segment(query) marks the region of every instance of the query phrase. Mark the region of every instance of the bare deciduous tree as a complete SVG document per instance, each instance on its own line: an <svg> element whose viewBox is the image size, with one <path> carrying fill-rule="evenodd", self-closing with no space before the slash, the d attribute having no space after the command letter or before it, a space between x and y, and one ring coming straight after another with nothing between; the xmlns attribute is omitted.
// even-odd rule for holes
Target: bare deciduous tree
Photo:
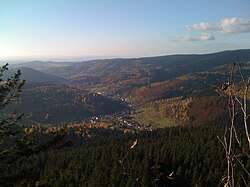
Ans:
<svg viewBox="0 0 250 187"><path fill-rule="evenodd" d="M238 181L235 181L235 173L238 172L239 168L247 175L245 177L241 175L243 182L246 186L250 185L249 178L250 180L250 171L246 170L245 164L242 158L245 157L250 160L249 152L250 150L250 140L248 126L248 120L249 116L247 108L248 106L248 94L250 81L250 77L244 77L242 69L243 64L237 59L237 62L232 64L229 76L229 83L227 89L219 90L220 93L222 93L228 97L228 108L230 120L230 124L229 128L226 128L223 138L217 137L223 146L225 151L225 155L227 162L227 174L222 179L225 187L234 187ZM243 130L238 130L239 122L243 121L243 125L244 133L240 132ZM243 120L239 120L238 118L242 117L243 115ZM247 146L244 145L247 144Z"/></svg>

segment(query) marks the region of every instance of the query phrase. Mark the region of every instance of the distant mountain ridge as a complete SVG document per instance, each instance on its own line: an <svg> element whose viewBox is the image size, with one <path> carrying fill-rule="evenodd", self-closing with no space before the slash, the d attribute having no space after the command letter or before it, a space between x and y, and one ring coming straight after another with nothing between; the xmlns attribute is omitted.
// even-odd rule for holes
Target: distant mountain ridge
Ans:
<svg viewBox="0 0 250 187"><path fill-rule="evenodd" d="M25 67L21 67L19 68L12 68L6 73L5 77L9 77L14 75L14 74L18 69L21 70L21 79L26 80L28 82L33 82L50 83L61 83L65 82L65 80L64 78L53 75L39 71L36 70L31 68Z"/></svg>
<svg viewBox="0 0 250 187"><path fill-rule="evenodd" d="M64 62L48 61L30 61L28 62L13 64L10 65L11 68L17 68L26 67L31 68L36 70L45 72L48 69L52 67L58 67L67 66L73 63L71 62Z"/></svg>
<svg viewBox="0 0 250 187"><path fill-rule="evenodd" d="M231 63L235 61L237 57L244 61L250 61L250 49L240 49L238 50L230 50L207 54L182 54L161 56L151 57L129 58L121 58L97 60L93 60L74 63L68 66L64 67L55 67L51 68L48 72L69 77L78 73L82 71L90 73L94 73L102 71L107 72L116 71L120 69L125 66L129 66L132 67L139 64L146 65L151 65L157 67L161 66L165 69L172 68L177 68L184 69L189 65L193 65L192 68L195 68L196 71L200 71L213 67Z"/></svg>
<svg viewBox="0 0 250 187"><path fill-rule="evenodd" d="M168 74L169 75L163 78L165 80L183 75L187 73L203 71L219 66L232 63L238 58L242 61L250 61L250 49L240 49L238 50L230 50L213 53L205 54L179 54L169 55L150 57L128 58L101 59L78 62L66 62L44 61L34 61L30 62L11 65L11 67L19 68L22 67L27 67L35 69L40 71L58 76L69 79L87 75L99 74L107 74L121 71L124 67L128 68L138 68L138 66L147 68L150 67L154 69L158 69L157 73L159 72Z"/></svg>
<svg viewBox="0 0 250 187"><path fill-rule="evenodd" d="M191 73L206 71L213 71L213 69L224 65L231 64L239 58L242 62L246 62L250 61L250 49L244 49L240 50L226 51L208 54L192 54L172 55L152 57L135 58L127 59L112 59L94 60L76 63L63 67L53 67L47 70L48 73L58 76L66 78L68 83L86 88L92 88L96 87L101 88L105 88L107 93L111 91L115 92L122 93L136 87L169 80Z"/></svg>

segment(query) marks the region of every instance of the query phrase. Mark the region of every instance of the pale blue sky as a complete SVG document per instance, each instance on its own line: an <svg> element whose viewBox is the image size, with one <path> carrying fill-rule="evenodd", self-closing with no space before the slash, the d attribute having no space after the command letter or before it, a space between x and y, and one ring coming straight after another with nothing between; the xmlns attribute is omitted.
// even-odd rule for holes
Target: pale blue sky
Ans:
<svg viewBox="0 0 250 187"><path fill-rule="evenodd" d="M41 58L59 57L66 58L86 56L102 56L131 57L160 55L182 53L207 53L222 50L244 48L250 48L250 0L156 0L0 0L0 58L24 58L28 57Z"/></svg>

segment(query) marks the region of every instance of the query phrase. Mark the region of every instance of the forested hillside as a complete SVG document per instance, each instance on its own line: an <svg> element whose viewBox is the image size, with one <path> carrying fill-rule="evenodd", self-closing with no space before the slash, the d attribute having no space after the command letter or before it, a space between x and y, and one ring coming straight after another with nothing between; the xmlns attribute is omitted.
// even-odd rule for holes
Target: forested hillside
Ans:
<svg viewBox="0 0 250 187"><path fill-rule="evenodd" d="M228 81L232 66L238 59L241 63L242 72L245 77L250 73L249 65L250 59L250 50L246 50L224 51L216 53L196 55L174 55L142 58L93 60L89 61L67 64L46 61L42 70L63 78L65 85L73 86L94 94L100 98L101 96L124 101L129 104L131 113L133 120L144 125L150 125L154 127L164 127L182 125L222 125L228 123L227 100L226 93L218 89ZM100 102L95 102L82 106L82 100L77 97L72 100L68 93L69 88L65 89L65 96L62 89L55 94L55 91L43 92L47 89L40 89L36 88L25 91L26 99L32 101L28 107L23 107L25 113L30 113L41 122L48 122L59 123L66 120L79 120L88 117L103 114L110 114L119 110L119 104L105 105L101 102L102 107L97 107ZM59 113L64 114L65 109L69 110L68 114L64 115L65 120L56 119ZM46 98L46 93L52 95L50 98L37 101L38 97ZM29 72L23 70L23 76L30 77ZM240 81L240 75L236 75L234 81ZM37 110L38 105L48 109L42 109ZM52 90L58 88L49 86ZM57 107L53 104L57 100ZM51 98L54 93L55 98ZM52 102L52 106L47 104ZM113 106L118 108L113 110ZM60 98L56 96L61 94Z"/></svg>
<svg viewBox="0 0 250 187"><path fill-rule="evenodd" d="M125 104L118 100L109 99L99 94L95 93L89 93L88 91L81 89L64 85L47 84L35 83L29 83L25 85L22 91L22 94L17 103L9 107L9 111L11 108L15 108L15 110L20 111L25 114L23 118L22 123L26 125L29 124L51 124L58 125L62 123L77 122L94 116L110 114L121 111L127 108Z"/></svg>
<svg viewBox="0 0 250 187"><path fill-rule="evenodd" d="M16 116L16 111L24 113L17 134L5 136L0 147L3 160L0 164L0 186L151 186L223 186L228 180L224 178L228 174L227 167L227 158L232 159L233 166L235 172L233 177L237 186L248 185L250 180L248 173L250 166L248 146L242 126L242 119L241 103L235 104L229 102L233 92L234 100L245 98L244 108L249 106L249 96L243 94L249 90L241 77L249 75L249 59L243 63L229 63L224 54L235 55L235 52L222 52L217 54L203 55L173 56L128 60L121 64L119 59L78 63L56 69L58 73L68 79L64 84L58 84L46 82L27 81L19 98L3 112L8 113L14 111L12 115ZM230 157L225 156L226 144L230 135L227 130L231 119L235 132L230 131L236 138L232 139L233 151ZM230 70L237 67L243 74L235 74L233 82L229 82ZM46 74L32 74L33 70L28 69L27 77L31 75L45 80ZM236 107L233 121L228 112L228 107ZM6 82L11 86L15 77ZM58 137L56 144L49 142ZM179 59L178 63L174 64L173 59ZM51 80L57 78L47 76ZM245 127L249 123L246 118ZM164 61L169 59L169 64Z"/></svg>
<svg viewBox="0 0 250 187"><path fill-rule="evenodd" d="M0 187L250 187L250 0L194 0L188 1L150 0L0 0Z"/></svg>
<svg viewBox="0 0 250 187"><path fill-rule="evenodd" d="M242 62L246 62L250 60L250 49L245 50L225 51L211 54L193 55L172 55L155 57L123 59L110 59L86 61L85 62L75 63L69 66L63 67L56 67L48 69L49 73L69 79L70 84L74 83L85 87L108 88L110 89L105 89L106 92L114 91L123 92L131 88L151 83L169 80L184 75L197 72L209 71L220 66L231 64L236 61L238 56Z"/></svg>
<svg viewBox="0 0 250 187"><path fill-rule="evenodd" d="M13 75L15 71L17 71L19 68L22 72L21 78L27 81L27 82L44 83L55 83L60 84L66 81L66 79L64 78L53 75L39 71L36 70L28 67L22 67L18 68L12 68L7 72L6 73L4 77L7 78Z"/></svg>
<svg viewBox="0 0 250 187"><path fill-rule="evenodd" d="M78 138L77 144L58 150L54 150L29 157L22 158L16 163L10 163L7 165L1 162L0 181L1 186L23 185L24 186L126 186L218 186L223 186L222 176L226 174L226 162L223 148L216 136L222 137L224 133L224 128L200 128L174 128L162 129L151 132L142 132L138 134L121 135L118 134L105 137L101 136L91 139L82 141ZM236 166L237 170L235 177L238 186L242 186L244 183L241 176L244 176L249 185L250 180L237 164ZM250 170L250 159L243 158L246 169ZM138 144L132 149L130 148L134 139L138 139ZM120 163L122 159L124 169ZM243 148L246 142L242 142ZM124 158L128 151L128 157ZM241 151L238 147L236 151Z"/></svg>

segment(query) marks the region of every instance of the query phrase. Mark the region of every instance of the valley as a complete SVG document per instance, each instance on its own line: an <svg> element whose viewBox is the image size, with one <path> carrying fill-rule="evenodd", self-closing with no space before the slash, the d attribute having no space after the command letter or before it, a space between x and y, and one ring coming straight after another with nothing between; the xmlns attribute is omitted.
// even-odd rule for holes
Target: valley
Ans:
<svg viewBox="0 0 250 187"><path fill-rule="evenodd" d="M64 66L46 62L39 71L29 67L18 67L21 71L21 78L26 80L19 97L4 109L4 113L11 114L15 117L23 113L21 120L8 133L15 133L4 138L0 147L1 153L0 157L3 161L0 165L0 185L9 186L18 184L37 186L102 186L118 185L127 186L162 186L167 184L171 186L189 186L200 185L221 186L225 183L221 179L221 175L226 172L226 162L222 145L219 141L230 123L230 119L228 111L230 88L239 99L243 99L244 91L241 87L242 82L241 75L234 76L234 81L241 84L228 83L231 68L242 68L242 76L250 76L250 50L237 50L205 55L183 55L130 59L111 59L71 63ZM234 149L242 157L245 169L249 170L250 163L243 149L247 151L247 141L243 138L239 146ZM242 115L237 108L234 122L237 126L239 137L244 136ZM240 170L236 175L239 186L245 183L243 176L248 179L246 172ZM235 65L235 59L242 54L242 64ZM5 79L18 69L11 68ZM250 97L248 95L246 106L249 106ZM16 89L10 80L9 86ZM4 147L11 147L10 151Z"/></svg>
<svg viewBox="0 0 250 187"><path fill-rule="evenodd" d="M242 67L245 75L249 74L250 50L237 50L235 51L225 51L211 54L197 55L174 55L158 57L154 57L130 59L114 59L94 60L63 65L54 65L56 62L47 62L39 69L45 72L40 72L29 67L20 67L23 72L23 78L26 78L27 83L23 90L22 96L17 104L16 109L22 111L26 115L22 122L28 124L45 124L55 125L78 122L87 120L93 117L101 117L107 115L112 115L124 110L134 123L137 123L155 128L162 127L178 126L223 125L227 124L227 100L221 91L217 89L218 85L222 85L228 80L230 68L239 56L244 64ZM29 66L29 62L22 65Z"/></svg>

